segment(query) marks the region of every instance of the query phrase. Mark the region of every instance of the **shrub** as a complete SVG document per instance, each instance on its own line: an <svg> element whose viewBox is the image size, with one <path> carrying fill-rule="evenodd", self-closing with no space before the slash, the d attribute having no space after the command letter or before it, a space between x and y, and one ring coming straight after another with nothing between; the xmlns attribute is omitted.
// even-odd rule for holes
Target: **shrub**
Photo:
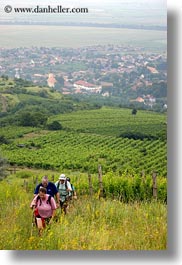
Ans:
<svg viewBox="0 0 182 265"><path fill-rule="evenodd" d="M60 122L56 121L53 121L53 122L47 125L48 130L61 130L62 128L62 124L61 126Z"/></svg>
<svg viewBox="0 0 182 265"><path fill-rule="evenodd" d="M9 142L5 137L4 135L0 135L0 144L8 144Z"/></svg>

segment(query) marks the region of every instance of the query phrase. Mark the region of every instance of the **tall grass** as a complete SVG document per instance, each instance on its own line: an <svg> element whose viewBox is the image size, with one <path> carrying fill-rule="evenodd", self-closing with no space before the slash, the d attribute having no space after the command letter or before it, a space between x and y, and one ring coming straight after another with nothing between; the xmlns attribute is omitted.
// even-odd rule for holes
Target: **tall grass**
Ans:
<svg viewBox="0 0 182 265"><path fill-rule="evenodd" d="M126 204L117 200L103 199L100 200L96 197L90 198L89 196L83 195L76 201L72 203L69 209L69 213L65 216L60 214L59 209L57 211L57 220L49 228L44 231L42 237L39 237L35 226L32 227L32 211L29 207L32 197L32 193L26 191L22 185L22 179L16 180L16 184L13 180L9 183L2 181L0 187L0 223L1 227L0 240L0 249L15 250L107 250L165 250L167 246L167 212L166 205L160 202L154 201L150 202L135 202Z"/></svg>

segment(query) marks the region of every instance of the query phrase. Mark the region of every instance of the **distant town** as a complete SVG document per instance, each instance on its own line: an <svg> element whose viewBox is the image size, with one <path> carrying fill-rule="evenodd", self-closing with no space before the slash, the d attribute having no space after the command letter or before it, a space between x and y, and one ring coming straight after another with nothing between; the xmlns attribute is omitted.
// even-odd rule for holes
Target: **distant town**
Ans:
<svg viewBox="0 0 182 265"><path fill-rule="evenodd" d="M74 48L57 48L37 47L25 48L21 47L12 49L0 48L0 75L18 79L24 79L30 81L39 86L47 86L51 89L57 90L66 95L73 94L99 94L104 97L114 96L126 98L131 102L137 102L145 104L152 107L157 101L167 108L167 53L155 54L146 52L144 49L130 46L108 45L97 45L88 47Z"/></svg>

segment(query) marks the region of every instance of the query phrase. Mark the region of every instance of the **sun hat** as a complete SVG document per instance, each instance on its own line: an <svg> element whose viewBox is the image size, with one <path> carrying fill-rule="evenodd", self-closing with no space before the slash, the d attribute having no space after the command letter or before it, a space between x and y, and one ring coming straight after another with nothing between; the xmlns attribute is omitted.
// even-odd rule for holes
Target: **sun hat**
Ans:
<svg viewBox="0 0 182 265"><path fill-rule="evenodd" d="M59 180L65 180L66 178L65 174L62 174L59 176Z"/></svg>

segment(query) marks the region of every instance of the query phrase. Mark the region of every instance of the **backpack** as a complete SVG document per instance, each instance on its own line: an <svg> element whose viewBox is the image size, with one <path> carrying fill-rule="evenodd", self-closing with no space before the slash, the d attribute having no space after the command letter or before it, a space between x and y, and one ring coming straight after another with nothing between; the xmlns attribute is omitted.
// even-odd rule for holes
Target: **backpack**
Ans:
<svg viewBox="0 0 182 265"><path fill-rule="evenodd" d="M67 180L65 180L65 185L66 189L68 189L67 182ZM58 185L57 183L56 187L59 191L59 189L60 181L59 183L58 181Z"/></svg>
<svg viewBox="0 0 182 265"><path fill-rule="evenodd" d="M36 204L37 206L39 200L40 202L39 206L41 206L42 202L42 201L39 195L38 195L36 199ZM50 194L46 202L46 203L51 205L51 196Z"/></svg>
<svg viewBox="0 0 182 265"><path fill-rule="evenodd" d="M74 193L74 188L72 182L71 184L70 182L72 191L70 191L70 197L72 197Z"/></svg>

